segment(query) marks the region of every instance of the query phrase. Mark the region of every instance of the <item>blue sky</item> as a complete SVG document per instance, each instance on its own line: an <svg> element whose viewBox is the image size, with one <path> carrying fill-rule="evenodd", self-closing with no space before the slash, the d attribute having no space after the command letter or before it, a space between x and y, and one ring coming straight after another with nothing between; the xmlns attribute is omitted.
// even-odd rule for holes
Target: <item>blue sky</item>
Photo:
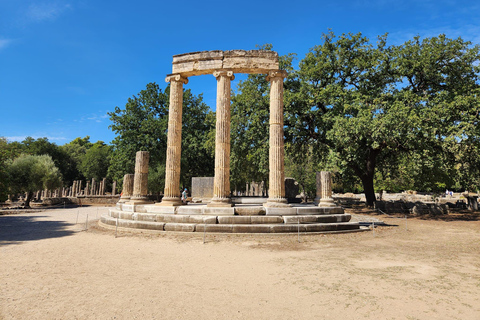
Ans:
<svg viewBox="0 0 480 320"><path fill-rule="evenodd" d="M295 1L189 1L139 0L135 1L67 0L0 0L0 135L11 141L22 140L27 136L44 137L60 145L79 137L90 136L92 141L102 140L109 143L114 137L107 114L117 106L123 108L128 98L142 90L150 82L156 82L165 89L165 76L171 72L172 55L207 50L255 49L255 45L270 43L279 54L296 53L301 60L308 50L321 42L321 35L331 29L337 34L361 32L372 39L381 34L389 33L389 44L400 44L416 35L428 37L444 33L451 38L459 37L480 44L480 1L409 0ZM214 109L215 103L216 82L214 76L190 77L187 87L195 94L203 93L205 102Z"/></svg>

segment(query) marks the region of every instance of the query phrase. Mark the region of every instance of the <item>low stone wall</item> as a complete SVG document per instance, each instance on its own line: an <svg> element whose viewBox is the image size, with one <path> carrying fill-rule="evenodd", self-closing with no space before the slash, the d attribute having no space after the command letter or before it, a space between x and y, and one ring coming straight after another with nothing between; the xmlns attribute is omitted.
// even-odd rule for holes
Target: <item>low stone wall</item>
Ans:
<svg viewBox="0 0 480 320"><path fill-rule="evenodd" d="M120 197L120 195L111 195L95 196L91 195L93 196L81 196L69 198L71 202L80 205L104 204L107 204L114 205L119 201Z"/></svg>
<svg viewBox="0 0 480 320"><path fill-rule="evenodd" d="M36 206L43 205L50 206L62 204L71 204L73 203L72 198L64 197L50 197L48 198L44 198L41 203L39 202L35 202L30 204Z"/></svg>
<svg viewBox="0 0 480 320"><path fill-rule="evenodd" d="M444 204L440 204L435 202L413 202L398 200L400 201L375 201L375 208L383 212L391 214L391 213L412 214L417 216L422 215L437 215L448 214L448 206Z"/></svg>

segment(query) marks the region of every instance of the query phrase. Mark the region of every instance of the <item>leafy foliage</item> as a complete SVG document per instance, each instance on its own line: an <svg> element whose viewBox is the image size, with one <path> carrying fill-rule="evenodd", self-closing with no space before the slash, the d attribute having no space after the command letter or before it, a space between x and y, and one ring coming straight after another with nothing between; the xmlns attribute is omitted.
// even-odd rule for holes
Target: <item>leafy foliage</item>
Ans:
<svg viewBox="0 0 480 320"><path fill-rule="evenodd" d="M101 141L97 141L88 149L83 157L79 166L79 169L83 175L88 181L94 178L99 181L106 177L110 161L111 147L107 145Z"/></svg>
<svg viewBox="0 0 480 320"><path fill-rule="evenodd" d="M327 147L338 155L340 168L349 167L362 181L368 204L372 205L375 200L374 189L375 170L379 167L383 169L391 169L400 165L401 153L408 153L411 159L418 158L418 173L412 180L429 181L420 178L425 174L432 177L438 182L443 177L438 175L439 163L444 164L443 169L454 166L449 161L454 158L445 153L444 140L460 119L452 119L453 107L458 108L458 97L468 95L478 87L478 72L475 62L479 59L477 47L469 48L470 43L460 39L452 40L443 36L426 39L422 42L417 38L400 46L386 46L386 36L379 37L376 46L360 34L350 34L337 37L331 32L323 36L323 44L313 48L300 63L298 73L298 83L291 92L290 103L287 107L287 137L297 148L297 152L309 144ZM443 184L448 183L448 174L444 174Z"/></svg>
<svg viewBox="0 0 480 320"><path fill-rule="evenodd" d="M125 173L134 173L136 151L150 151L150 157L149 190L153 192L162 192L164 188L164 181L167 141L169 94L169 85L164 92L154 83L150 83L138 95L128 99L125 109L115 108L115 112L109 113L112 123L110 127L117 135L113 142L113 151L108 174L115 180L121 182ZM213 174L213 156L207 147L209 134L214 124L207 119L211 118L209 107L204 103L201 95L195 97L189 89L184 91L183 103L182 136L181 183L185 187L190 185L192 176L203 176Z"/></svg>
<svg viewBox="0 0 480 320"><path fill-rule="evenodd" d="M10 187L12 193L27 192L28 194L26 202L26 206L28 206L33 193L38 190L45 189L52 189L60 187L62 182L62 178L60 172L49 155L27 155L23 154L9 163L8 168Z"/></svg>

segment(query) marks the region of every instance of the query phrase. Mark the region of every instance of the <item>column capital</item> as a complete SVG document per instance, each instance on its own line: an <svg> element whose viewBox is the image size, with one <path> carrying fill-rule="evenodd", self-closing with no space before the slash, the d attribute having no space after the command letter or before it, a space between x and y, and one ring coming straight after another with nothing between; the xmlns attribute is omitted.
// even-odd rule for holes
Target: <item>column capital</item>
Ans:
<svg viewBox="0 0 480 320"><path fill-rule="evenodd" d="M165 82L170 82L174 81L181 82L184 84L187 84L188 82L188 78L186 77L184 77L180 74L170 74L165 78Z"/></svg>
<svg viewBox="0 0 480 320"><path fill-rule="evenodd" d="M283 70L270 70L266 78L268 82L274 79L275 78L282 78L282 79L287 77L287 72Z"/></svg>
<svg viewBox="0 0 480 320"><path fill-rule="evenodd" d="M213 72L214 77L218 79L218 77L225 76L223 77L227 77L231 80L234 80L235 78L233 71L227 70L218 70Z"/></svg>

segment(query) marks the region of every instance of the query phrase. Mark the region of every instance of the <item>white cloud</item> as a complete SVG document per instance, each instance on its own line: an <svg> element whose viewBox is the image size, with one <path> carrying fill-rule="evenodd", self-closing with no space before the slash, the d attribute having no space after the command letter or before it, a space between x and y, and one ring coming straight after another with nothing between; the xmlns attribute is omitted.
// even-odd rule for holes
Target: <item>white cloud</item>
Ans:
<svg viewBox="0 0 480 320"><path fill-rule="evenodd" d="M26 16L30 21L35 22L40 22L49 20L53 20L65 11L71 8L71 5L67 3L61 3L57 2L37 2L30 5L27 10Z"/></svg>
<svg viewBox="0 0 480 320"><path fill-rule="evenodd" d="M0 52L3 48L4 49L10 45L13 41L14 40L8 39L0 39Z"/></svg>
<svg viewBox="0 0 480 320"><path fill-rule="evenodd" d="M390 43L399 45L404 43L406 41L411 40L418 35L422 38L431 37L436 37L441 34L445 34L447 38L454 39L460 37L464 40L473 42L474 45L480 43L480 25L465 25L460 28L454 28L447 26L428 29L416 29L404 30L400 32L394 32L389 34L388 37Z"/></svg>
<svg viewBox="0 0 480 320"><path fill-rule="evenodd" d="M74 119L75 122L83 122L86 120L88 120L93 121L98 123L103 122L104 119L108 119L109 117L109 116L106 112L102 111L98 111L97 113L93 113L88 115L83 116L78 119Z"/></svg>
<svg viewBox="0 0 480 320"><path fill-rule="evenodd" d="M69 140L65 137L47 136L33 135L28 137L32 137L34 139L42 138L46 137L50 142L61 141ZM18 141L20 142L26 139L28 136L12 136L8 137L4 137L9 141Z"/></svg>

